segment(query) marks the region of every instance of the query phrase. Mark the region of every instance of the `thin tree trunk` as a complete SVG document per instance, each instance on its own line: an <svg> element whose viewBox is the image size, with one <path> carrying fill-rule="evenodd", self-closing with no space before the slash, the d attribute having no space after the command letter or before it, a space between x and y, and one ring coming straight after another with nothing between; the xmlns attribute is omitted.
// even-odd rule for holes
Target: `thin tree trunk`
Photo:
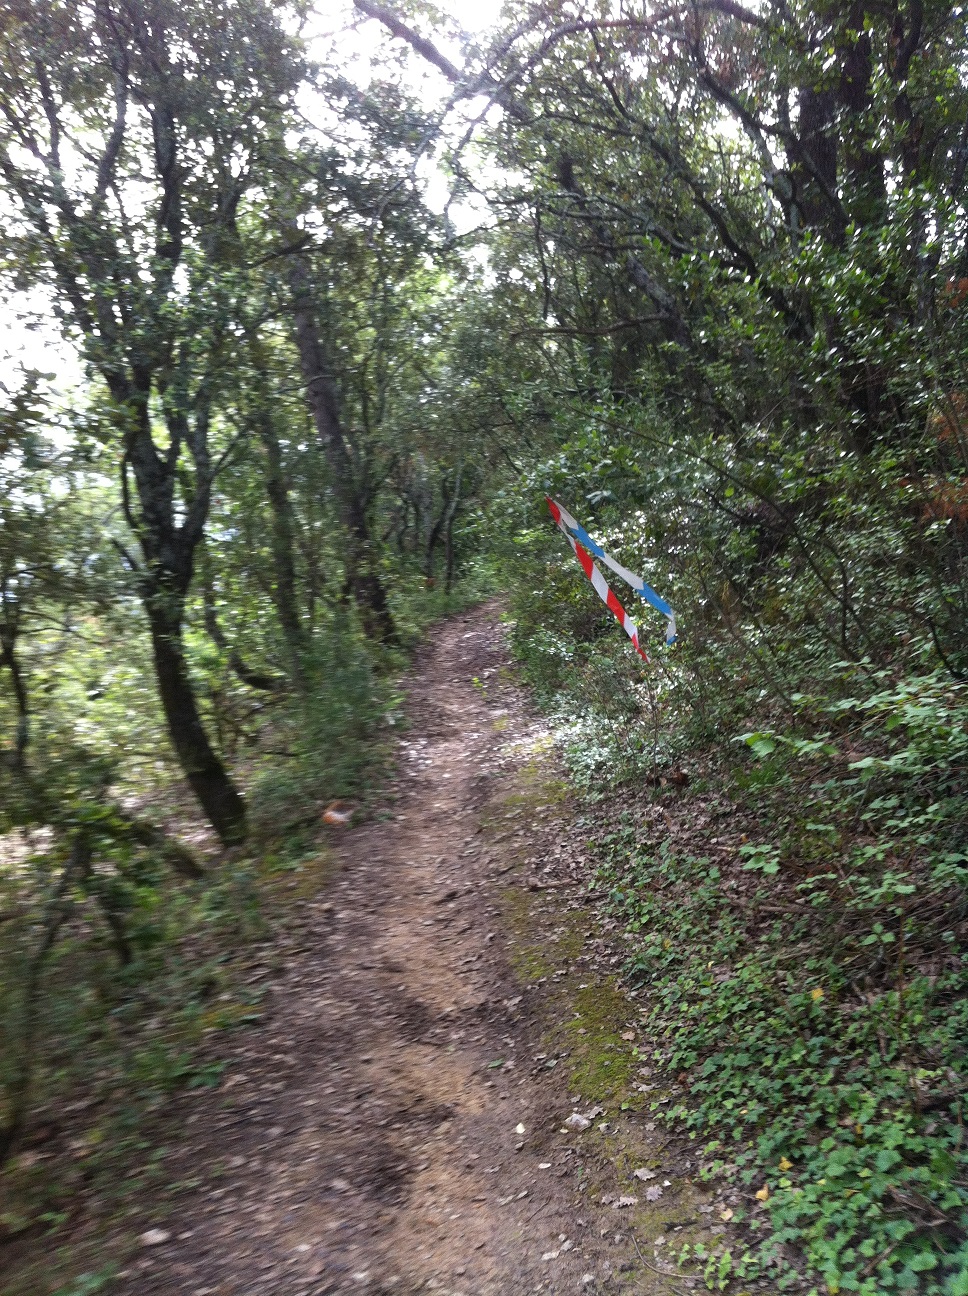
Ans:
<svg viewBox="0 0 968 1296"><path fill-rule="evenodd" d="M182 635L181 601L159 592L145 600L160 697L172 743L191 788L223 844L227 846L243 841L246 835L246 817L245 804L209 741L200 717L184 651Z"/></svg>
<svg viewBox="0 0 968 1296"><path fill-rule="evenodd" d="M120 379L116 383L118 404L127 405L130 417L122 469L122 498L126 516L141 545L144 559L140 572L141 591L150 631L159 694L172 744L187 781L224 846L240 843L246 836L245 803L209 740L202 723L184 649L183 626L185 599L192 582L195 555L204 538L204 525L208 515L213 478L208 446L210 400L196 398L193 422L174 401L164 412L173 446L188 446L194 461L193 489L184 491L184 518L176 523L174 504L178 459L170 452L163 458L154 442L148 411L150 387L145 376L139 389L124 388ZM133 470L140 510L135 517L128 487L126 463Z"/></svg>
<svg viewBox="0 0 968 1296"><path fill-rule="evenodd" d="M15 772L22 773L26 767L26 755L29 739L29 717L27 693L22 673L15 649L16 641L16 632L0 628L0 664L10 671L17 711L17 722L11 764Z"/></svg>
<svg viewBox="0 0 968 1296"><path fill-rule="evenodd" d="M440 512L430 531L425 548L424 575L428 582L433 580L434 572L434 555L444 529L448 510L448 501L445 495Z"/></svg>
<svg viewBox="0 0 968 1296"><path fill-rule="evenodd" d="M290 674L295 688L300 692L305 692L303 660L308 644L301 617L294 553L294 539L297 526L286 480L281 446L270 406L272 398L265 357L258 339L254 339L251 348L258 385L255 418L256 429L264 450L266 462L265 485L272 521L270 537L274 576L272 596L288 655Z"/></svg>
<svg viewBox="0 0 968 1296"><path fill-rule="evenodd" d="M449 594L453 585L454 564L453 527L460 501L463 470L462 462L457 469L453 492L447 508L444 531L445 541L445 591Z"/></svg>
<svg viewBox="0 0 968 1296"><path fill-rule="evenodd" d="M374 547L362 497L354 478L353 467L340 417L338 396L320 335L307 267L302 256L292 256L288 278L293 298L294 324L301 371L320 444L326 459L341 521L347 534L348 544L345 559L347 580L367 635L385 642L396 642L397 636L383 584L376 569Z"/></svg>

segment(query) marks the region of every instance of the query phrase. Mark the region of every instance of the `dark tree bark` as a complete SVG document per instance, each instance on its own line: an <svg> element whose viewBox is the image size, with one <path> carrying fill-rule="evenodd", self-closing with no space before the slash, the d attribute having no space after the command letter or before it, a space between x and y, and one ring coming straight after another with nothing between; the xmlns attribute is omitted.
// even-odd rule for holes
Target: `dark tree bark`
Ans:
<svg viewBox="0 0 968 1296"><path fill-rule="evenodd" d="M214 389L203 376L192 401L192 418L179 400L165 390L164 413L171 444L164 458L155 444L148 413L148 379L141 379L141 390L133 391L121 376L109 374L109 384L117 403L127 414L122 484L126 516L141 544L144 563L138 574L150 631L159 695L174 750L191 788L224 846L240 843L246 836L245 803L208 738L201 720L183 643L185 604L193 577L195 557L203 538L214 478L208 444L208 426ZM178 476L178 453L186 445L193 460L192 490L185 500L183 516L177 517L174 502ZM135 481L138 505L135 511L128 487L128 464ZM208 358L211 368L218 364L218 347Z"/></svg>
<svg viewBox="0 0 968 1296"><path fill-rule="evenodd" d="M223 844L230 845L244 840L246 833L246 819L244 802L210 743L201 720L185 656L182 635L183 595L167 595L161 590L146 598L146 603L157 682L171 740L180 764L195 795Z"/></svg>
<svg viewBox="0 0 968 1296"><path fill-rule="evenodd" d="M463 472L463 463L459 463L455 471L451 488L448 492L446 474L444 479L440 512L433 525L428 538L425 554L425 575L428 580L432 580L434 573L434 561L435 551L443 538L445 557L446 589L450 591L453 575L453 543L452 538L453 524L460 501Z"/></svg>
<svg viewBox="0 0 968 1296"><path fill-rule="evenodd" d="M795 185L795 200L800 212L800 224L805 227L821 230L838 246L842 243L845 230L843 209L837 197L838 161L838 147L835 133L836 97L833 91L806 86L800 90L798 98L799 117L796 137L790 141L794 158L790 171Z"/></svg>
<svg viewBox="0 0 968 1296"><path fill-rule="evenodd" d="M454 487L447 511L444 534L445 540L445 590L449 594L453 584L455 564L455 554L453 540L453 528L460 502L463 470L461 465L457 472Z"/></svg>
<svg viewBox="0 0 968 1296"><path fill-rule="evenodd" d="M320 446L324 453L339 514L347 539L345 562L347 582L368 636L388 643L396 641L397 636L383 584L376 568L376 554L362 491L355 479L353 464L341 418L339 397L320 333L308 266L304 257L295 254L290 261L289 275L295 335L301 371Z"/></svg>
<svg viewBox="0 0 968 1296"><path fill-rule="evenodd" d="M308 640L301 617L295 561L295 539L297 526L286 476L281 445L272 411L273 399L266 358L259 340L255 337L250 344L256 380L256 402L253 414L256 430L265 454L265 488L270 507L271 523L270 541L273 561L272 597L287 650L290 676L296 689L305 692L303 661L308 645Z"/></svg>
<svg viewBox="0 0 968 1296"><path fill-rule="evenodd" d="M0 625L0 666L7 668L11 678L17 713L17 721L13 747L11 753L11 768L18 773L23 773L26 768L26 755L29 739L29 714L27 693L22 671L16 652L16 628L8 623Z"/></svg>

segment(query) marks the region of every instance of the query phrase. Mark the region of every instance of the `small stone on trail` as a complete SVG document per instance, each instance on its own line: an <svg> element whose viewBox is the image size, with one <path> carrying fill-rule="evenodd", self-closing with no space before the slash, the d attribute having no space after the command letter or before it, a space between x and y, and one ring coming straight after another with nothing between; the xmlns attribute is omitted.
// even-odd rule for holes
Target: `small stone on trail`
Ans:
<svg viewBox="0 0 968 1296"><path fill-rule="evenodd" d="M570 1116L564 1122L565 1127L570 1130L583 1131L588 1129L591 1124L590 1120L577 1112L572 1112Z"/></svg>
<svg viewBox="0 0 968 1296"><path fill-rule="evenodd" d="M150 1229L140 1235L139 1241L142 1246L151 1247L161 1245L169 1241L171 1237L171 1233L161 1229Z"/></svg>

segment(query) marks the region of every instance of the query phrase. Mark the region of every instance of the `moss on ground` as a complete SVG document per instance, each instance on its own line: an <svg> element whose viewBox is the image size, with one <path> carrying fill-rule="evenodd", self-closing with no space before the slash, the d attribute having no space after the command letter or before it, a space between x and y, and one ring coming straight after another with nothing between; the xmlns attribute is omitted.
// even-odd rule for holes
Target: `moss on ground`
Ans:
<svg viewBox="0 0 968 1296"><path fill-rule="evenodd" d="M614 1232L633 1237L643 1268L633 1259L629 1267L656 1292L675 1289L656 1282L655 1260L674 1261L684 1246L716 1247L717 1239L711 1236L708 1197L687 1175L664 1179L665 1141L657 1145L641 1119L664 1094L638 1091L642 1061L632 1027L639 1011L614 974L596 968L581 956L592 945L599 945L604 933L597 913L586 905L567 906L561 892L529 891L522 883L525 857L534 851L534 841L509 839L507 830L536 823L543 809L566 807L571 793L565 781L548 776L550 762L542 745L515 774L501 799L489 808L481 822L486 836L503 855L510 883L499 892L509 960L518 982L539 991L529 999L545 1019L541 1044L567 1078L568 1093L579 1098L579 1108L602 1107L602 1118L576 1138L580 1150L579 1189L589 1202L607 1203L619 1196L636 1199L637 1204L615 1211ZM642 1180L636 1170L650 1171L653 1177ZM682 1278L690 1280L690 1264Z"/></svg>
<svg viewBox="0 0 968 1296"><path fill-rule="evenodd" d="M631 1005L614 980L609 979L573 989L569 995L575 1015L552 1033L567 1041L572 1089L586 1099L608 1107L630 1107L641 1104L641 1097L633 1089L639 1059L633 1043L623 1038L627 1031Z"/></svg>

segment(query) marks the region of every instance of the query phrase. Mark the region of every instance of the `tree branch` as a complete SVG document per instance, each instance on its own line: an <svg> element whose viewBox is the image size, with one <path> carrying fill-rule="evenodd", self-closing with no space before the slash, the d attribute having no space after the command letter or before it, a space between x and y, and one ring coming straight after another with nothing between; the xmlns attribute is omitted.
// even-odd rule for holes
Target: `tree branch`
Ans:
<svg viewBox="0 0 968 1296"><path fill-rule="evenodd" d="M395 36L405 41L427 61L437 68L451 83L456 84L462 79L463 72L429 41L422 37L390 10L370 0L354 0L354 5L361 13L380 22Z"/></svg>

